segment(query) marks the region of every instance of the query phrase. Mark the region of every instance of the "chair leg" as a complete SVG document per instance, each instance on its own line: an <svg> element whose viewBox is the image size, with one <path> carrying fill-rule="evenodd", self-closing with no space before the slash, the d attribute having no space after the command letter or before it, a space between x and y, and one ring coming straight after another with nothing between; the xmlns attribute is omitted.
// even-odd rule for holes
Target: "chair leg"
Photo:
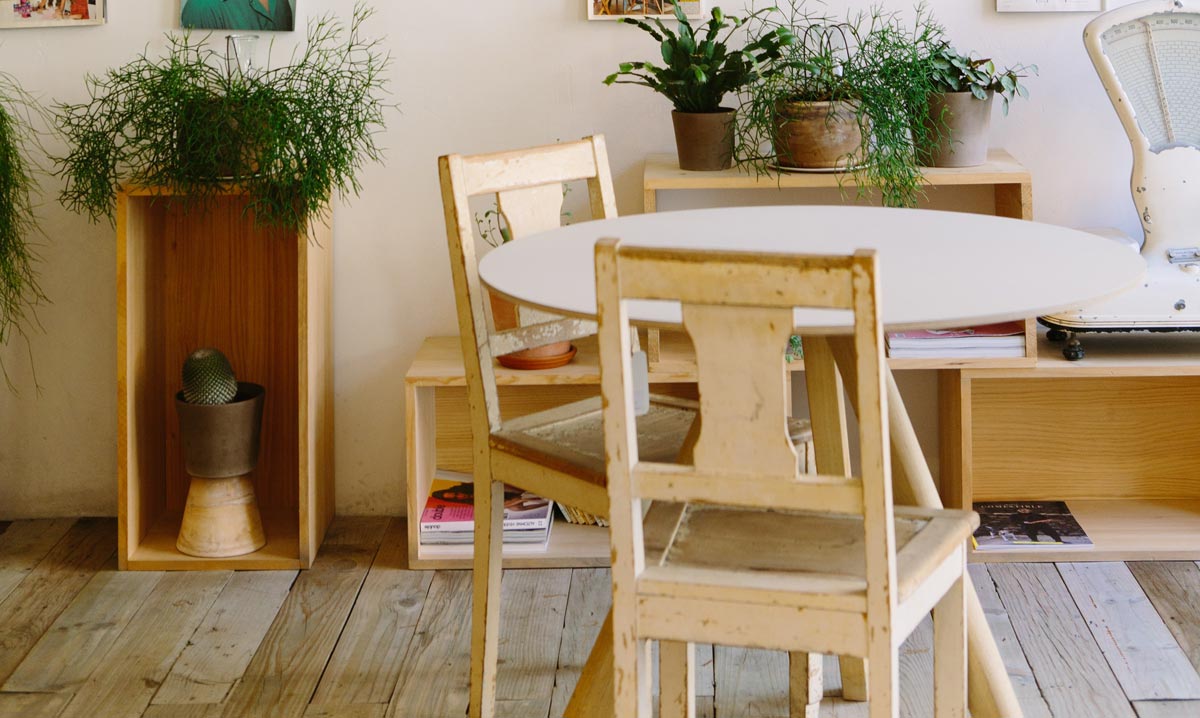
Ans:
<svg viewBox="0 0 1200 718"><path fill-rule="evenodd" d="M822 664L822 658L820 654L793 651L789 653L789 696L790 718L818 718L820 705L824 690Z"/></svg>
<svg viewBox="0 0 1200 718"><path fill-rule="evenodd" d="M850 701L865 701L869 698L867 660L852 656L840 656L839 665L842 681L843 699Z"/></svg>
<svg viewBox="0 0 1200 718"><path fill-rule="evenodd" d="M652 718L652 680L651 641L635 637L633 631L628 629L618 629L614 619L613 672L613 690L614 694L613 715L625 718Z"/></svg>
<svg viewBox="0 0 1200 718"><path fill-rule="evenodd" d="M967 659L966 608L964 585L965 576L960 576L933 610L934 632L934 718L965 718L967 701L966 663Z"/></svg>
<svg viewBox="0 0 1200 718"><path fill-rule="evenodd" d="M869 652L868 663L870 669L868 718L899 718L899 692L898 651L889 631L878 631L879 635L871 639L868 648Z"/></svg>
<svg viewBox="0 0 1200 718"><path fill-rule="evenodd" d="M477 475L474 496L475 525L474 542L472 631L469 718L493 718L495 714L498 653L498 632L501 579L503 500L503 484L486 479L489 490L478 490L482 478Z"/></svg>
<svg viewBox="0 0 1200 718"><path fill-rule="evenodd" d="M695 718L695 644L675 641L659 641L659 685L660 689L659 710L659 718Z"/></svg>

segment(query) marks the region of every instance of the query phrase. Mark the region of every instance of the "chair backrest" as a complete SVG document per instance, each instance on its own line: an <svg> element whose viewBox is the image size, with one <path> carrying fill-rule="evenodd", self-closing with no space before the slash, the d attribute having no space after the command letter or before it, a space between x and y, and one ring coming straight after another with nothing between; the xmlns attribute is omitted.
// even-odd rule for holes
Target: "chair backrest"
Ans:
<svg viewBox="0 0 1200 718"><path fill-rule="evenodd" d="M1169 248L1200 245L1200 30L1200 3L1196 0L1149 0L1128 5L1100 15L1088 25L1083 38L1092 61L1133 147L1134 163L1132 182L1133 196L1146 236L1143 254L1159 257Z"/></svg>
<svg viewBox="0 0 1200 718"><path fill-rule="evenodd" d="M506 222L513 240L560 226L564 182L587 180L592 219L615 217L617 212L604 139L600 134L579 141L490 154L467 156L453 154L438 158L447 233L476 451L485 450L490 432L499 429L501 419L493 362L493 357L524 349L595 334L594 322L560 318L540 312L521 311L519 328L496 332L486 290L482 287L478 272L477 239L469 199L477 195L495 195L498 210Z"/></svg>
<svg viewBox="0 0 1200 718"><path fill-rule="evenodd" d="M864 515L868 588L889 601L895 581L894 543L883 348L875 252L862 249L853 256L811 256L621 247L616 240L603 240L595 246L605 442L614 548L614 576L636 576L643 568L641 499ZM859 477L802 474L787 432L788 369L784 354L796 307L852 310L861 472ZM696 349L701 427L690 466L639 462L632 404L627 301L632 300L680 301L684 326ZM630 550L617 550L622 537L632 536Z"/></svg>

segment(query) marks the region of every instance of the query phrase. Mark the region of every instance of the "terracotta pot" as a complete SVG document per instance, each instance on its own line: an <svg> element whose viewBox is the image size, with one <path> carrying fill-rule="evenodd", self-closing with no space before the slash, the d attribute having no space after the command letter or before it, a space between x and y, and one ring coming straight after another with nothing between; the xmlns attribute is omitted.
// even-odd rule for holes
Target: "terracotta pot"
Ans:
<svg viewBox="0 0 1200 718"><path fill-rule="evenodd" d="M717 112L705 113L693 113L673 111L672 116L680 168L684 170L715 171L727 169L732 166L734 142L734 124L735 110L721 107Z"/></svg>
<svg viewBox="0 0 1200 718"><path fill-rule="evenodd" d="M939 142L932 147L923 149L919 157L924 165L934 167L970 167L984 164L987 160L992 102L994 93L989 92L986 100L980 100L968 91L931 94L928 98L928 113L924 119L925 126L934 135L940 134ZM938 127L938 117L942 126Z"/></svg>
<svg viewBox="0 0 1200 718"><path fill-rule="evenodd" d="M208 558L232 557L254 552L267 544L252 482L248 476L215 479L192 477L176 546L183 554Z"/></svg>
<svg viewBox="0 0 1200 718"><path fill-rule="evenodd" d="M258 458L265 388L258 384L239 382L237 395L232 403L213 405L192 404L183 400L182 391L176 395L176 406L179 419L183 459L188 475L205 478L222 478L242 476L251 473L256 465Z"/></svg>
<svg viewBox="0 0 1200 718"><path fill-rule="evenodd" d="M773 139L778 165L785 167L816 169L831 169L846 168L862 155L863 135L855 104L846 101L798 102L780 100L775 107L775 130Z"/></svg>
<svg viewBox="0 0 1200 718"><path fill-rule="evenodd" d="M543 368L554 366L553 362L546 364L546 360L556 357L563 359L561 365L568 363L573 355L570 341L563 341L528 349L497 357L501 365L516 368L524 368L520 365L531 360L542 360ZM519 324L517 308L513 303L489 293L489 297L495 329L500 331L517 328Z"/></svg>

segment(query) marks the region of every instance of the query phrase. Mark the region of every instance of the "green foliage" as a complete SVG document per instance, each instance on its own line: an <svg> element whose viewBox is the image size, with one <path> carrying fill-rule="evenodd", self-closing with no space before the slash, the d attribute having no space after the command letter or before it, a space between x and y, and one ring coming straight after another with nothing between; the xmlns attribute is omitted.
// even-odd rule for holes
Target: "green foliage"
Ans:
<svg viewBox="0 0 1200 718"><path fill-rule="evenodd" d="M1036 65L1017 65L998 72L995 63L989 58L978 59L958 52L946 41L933 49L930 61L933 80L937 92L957 92L968 91L981 100L986 100L989 92L994 92L1002 97L1004 115L1008 114L1010 101L1018 96L1028 99L1030 93L1020 80L1030 75L1035 75L1039 72Z"/></svg>
<svg viewBox="0 0 1200 718"><path fill-rule="evenodd" d="M693 28L677 2L674 9L679 31L671 31L659 19L653 19L655 26L638 19L622 18L622 22L638 26L659 42L663 65L643 61L620 63L618 71L604 79L605 84L635 84L648 87L668 98L680 112L706 113L718 111L725 96L757 80L765 73L770 73L774 61L780 58L782 48L794 41L786 27L780 26L773 32L760 34L739 49L731 48L729 42L732 33L748 21L773 12L774 8L761 10L744 19L723 14L719 7L714 7L710 18L702 28ZM729 30L721 37L722 30Z"/></svg>
<svg viewBox="0 0 1200 718"><path fill-rule="evenodd" d="M215 52L186 33L170 37L166 57L153 60L145 54L99 78L88 77L89 102L57 105L58 124L70 142L70 153L55 159L58 173L67 181L59 199L71 210L88 213L93 221L114 216L116 191L123 185L162 187L188 202L206 202L226 184L236 184L248 191L250 207L259 223L298 230L327 215L331 193L359 193L357 174L365 163L382 159L376 140L387 110L385 73L391 60L379 41L362 35L372 11L357 4L348 28L329 15L310 24L306 44L283 66L247 74L227 70Z"/></svg>
<svg viewBox="0 0 1200 718"><path fill-rule="evenodd" d="M230 363L226 356L215 348L202 348L191 353L186 359L182 368L183 396L185 401L192 404L214 405L231 403L236 396L238 387L236 378Z"/></svg>
<svg viewBox="0 0 1200 718"><path fill-rule="evenodd" d="M877 9L841 20L806 10L804 0L792 0L790 7L777 15L762 16L748 28L751 40L789 32L797 41L785 47L772 72L765 73L741 93L736 138L736 157L763 173L777 163L778 155L772 144L776 124L777 104L781 101L848 101L865 138L872 138L845 160L852 170L860 197L873 188L880 190L885 206L914 206L924 190L916 149L936 142L940 127L925 128L919 120L926 114L926 96L935 89L930 66L932 50L940 41L941 29L920 5L914 22L907 26L898 14Z"/></svg>
<svg viewBox="0 0 1200 718"><path fill-rule="evenodd" d="M34 209L33 195L39 166L30 150L41 149L38 140L40 130L34 127L35 119L49 120L47 115L35 99L22 89L14 76L0 71L0 347L7 345L14 335L24 336L26 327L37 320L33 312L46 298L38 284L35 268L37 257L29 240L42 234Z"/></svg>

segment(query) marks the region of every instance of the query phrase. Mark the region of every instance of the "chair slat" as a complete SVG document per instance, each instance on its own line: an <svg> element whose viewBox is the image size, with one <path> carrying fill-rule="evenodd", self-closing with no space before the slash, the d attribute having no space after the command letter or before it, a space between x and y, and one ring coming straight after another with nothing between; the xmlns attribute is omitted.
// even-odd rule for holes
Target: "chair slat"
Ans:
<svg viewBox="0 0 1200 718"><path fill-rule="evenodd" d="M595 155L591 141L586 140L521 150L509 151L471 157L464 176L464 191L469 195L487 194L542 185L560 185L567 182L590 178L596 175Z"/></svg>
<svg viewBox="0 0 1200 718"><path fill-rule="evenodd" d="M706 503L716 505L803 511L818 509L831 513L862 515L863 510L862 484L860 479L835 475L803 474L799 478L783 479L771 476L732 476L696 470L686 466L641 462L633 470L634 495L657 501Z"/></svg>

